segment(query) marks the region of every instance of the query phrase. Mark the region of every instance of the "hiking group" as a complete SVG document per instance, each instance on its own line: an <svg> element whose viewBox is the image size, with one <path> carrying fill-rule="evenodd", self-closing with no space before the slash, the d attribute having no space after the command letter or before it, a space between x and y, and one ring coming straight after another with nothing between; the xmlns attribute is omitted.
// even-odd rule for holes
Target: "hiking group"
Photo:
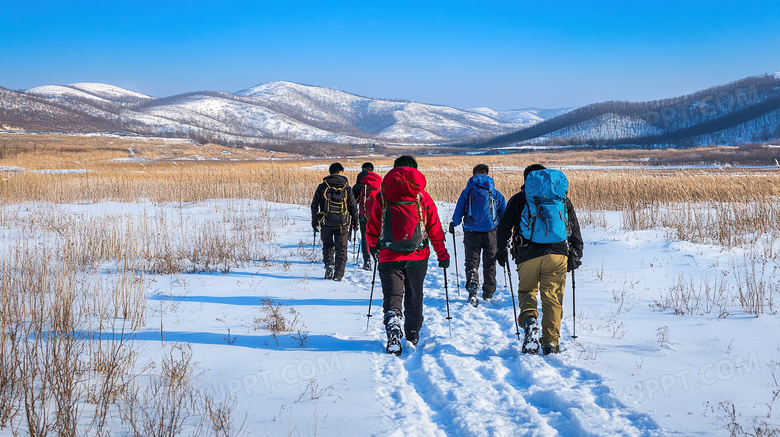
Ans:
<svg viewBox="0 0 780 437"><path fill-rule="evenodd" d="M520 190L507 201L496 188L487 165L481 164L474 167L472 176L459 196L448 231L454 238L456 227L463 225L464 264L469 303L478 306L477 292L480 284L480 262L482 266L482 300L491 300L496 292L496 262L506 270L511 253L518 274L517 307L512 288L512 271L508 272L517 329L524 331L522 353L547 355L560 352L560 331L567 272L576 270L581 264L583 243L575 210L568 196L569 183L563 172L536 164L528 166L523 173L524 183ZM397 158L391 170L382 178L376 173L371 163L364 163L354 186L350 188L342 165L335 162L315 192L311 205L313 234L321 233L325 279L342 280L345 271L349 237L360 229L363 270L372 270L379 273L383 296L384 324L387 336L386 352L397 355L402 353L402 337L411 345L417 345L423 322L423 287L432 245L437 257L437 265L444 270L446 288L450 256L445 246L445 235L435 202L425 190L427 182L414 157L405 155ZM541 299L541 336L537 321L540 317L538 304Z"/></svg>

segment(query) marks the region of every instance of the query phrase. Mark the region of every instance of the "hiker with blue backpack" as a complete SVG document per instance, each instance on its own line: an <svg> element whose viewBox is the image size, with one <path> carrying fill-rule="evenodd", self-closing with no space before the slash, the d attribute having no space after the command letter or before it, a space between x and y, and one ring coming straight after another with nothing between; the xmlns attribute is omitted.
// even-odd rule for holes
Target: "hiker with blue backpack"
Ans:
<svg viewBox="0 0 780 437"><path fill-rule="evenodd" d="M417 161L411 156L405 155L395 159L394 166L382 179L380 192L369 205L366 238L371 254L378 260L375 269L379 271L383 296L384 323L388 341L386 348L387 353L397 355L402 353L401 338L405 335L408 343L417 346L423 321L423 286L427 272L430 253L429 243L433 247L438 259L438 266L444 269L449 268L449 255L444 244L444 233L435 203L426 191L426 178L417 168Z"/></svg>
<svg viewBox="0 0 780 437"><path fill-rule="evenodd" d="M524 184L519 193L511 197L497 229L498 248L498 262L503 268L508 264L507 243L512 239L512 254L519 276L518 291L520 314L517 321L524 331L522 353L538 354L540 348L544 355L560 352L559 343L564 291L567 272L575 270L580 266L583 252L583 242L575 210L568 196L569 183L564 173L558 170L548 169L538 163L524 169ZM537 291L541 299L542 313L542 335L539 339Z"/></svg>
<svg viewBox="0 0 780 437"><path fill-rule="evenodd" d="M504 197L495 187L493 179L488 175L489 167L485 164L479 164L473 168L473 176L468 180L466 188L462 191L457 202L448 231L454 236L456 227L463 223L464 235L466 286L471 304L476 306L478 302L476 296L479 285L479 264L482 257L483 273L482 298L487 300L492 298L496 290L496 258L498 253L497 236L496 229L506 208L506 201Z"/></svg>

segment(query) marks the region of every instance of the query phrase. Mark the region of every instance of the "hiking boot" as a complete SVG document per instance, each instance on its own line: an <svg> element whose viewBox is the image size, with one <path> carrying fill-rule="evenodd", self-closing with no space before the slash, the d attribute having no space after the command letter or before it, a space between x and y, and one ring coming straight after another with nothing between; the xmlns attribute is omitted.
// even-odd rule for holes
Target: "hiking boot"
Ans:
<svg viewBox="0 0 780 437"><path fill-rule="evenodd" d="M483 291L482 295L482 299L484 300L488 300L493 298L494 294L494 292L491 292Z"/></svg>
<svg viewBox="0 0 780 437"><path fill-rule="evenodd" d="M389 337L388 342L386 348L386 353L391 354L398 356L402 355L402 346L399 337Z"/></svg>
<svg viewBox="0 0 780 437"><path fill-rule="evenodd" d="M561 351L559 345L546 344L541 346L543 355L557 354Z"/></svg>
<svg viewBox="0 0 780 437"><path fill-rule="evenodd" d="M371 261L370 259L366 259L362 267L363 270L370 271L372 270Z"/></svg>
<svg viewBox="0 0 780 437"><path fill-rule="evenodd" d="M414 330L408 330L406 333L407 341L411 343L412 345L416 346L419 340L419 332Z"/></svg>
<svg viewBox="0 0 780 437"><path fill-rule="evenodd" d="M391 308L385 315L384 320L388 341L386 349L387 354L401 355L402 351L400 340L403 336L402 325L402 317L400 311Z"/></svg>
<svg viewBox="0 0 780 437"><path fill-rule="evenodd" d="M527 317L523 325L524 335L522 346L522 353L535 355L539 353L540 345L538 338L539 332L539 328L537 324L537 319L534 317Z"/></svg>
<svg viewBox="0 0 780 437"><path fill-rule="evenodd" d="M333 280L336 281L340 281L338 282L342 281L343 277L343 275L334 275Z"/></svg>
<svg viewBox="0 0 780 437"><path fill-rule="evenodd" d="M385 315L384 320L386 331L388 338L392 336L403 337L403 333L402 328L403 318L400 311L396 309L389 309Z"/></svg>
<svg viewBox="0 0 780 437"><path fill-rule="evenodd" d="M466 284L466 288L469 293L469 295L472 295L472 292L475 296L477 290L479 286L479 283L475 281L468 281Z"/></svg>
<svg viewBox="0 0 780 437"><path fill-rule="evenodd" d="M326 265L325 268L325 274L324 279L333 279L335 271L334 272L334 267L330 265Z"/></svg>

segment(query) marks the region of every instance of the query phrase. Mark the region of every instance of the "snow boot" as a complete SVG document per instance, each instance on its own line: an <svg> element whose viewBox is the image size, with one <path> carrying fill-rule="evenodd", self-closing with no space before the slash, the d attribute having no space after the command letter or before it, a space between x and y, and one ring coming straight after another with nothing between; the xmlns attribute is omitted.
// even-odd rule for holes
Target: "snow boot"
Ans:
<svg viewBox="0 0 780 437"><path fill-rule="evenodd" d="M325 268L325 274L324 279L333 279L335 271L333 266L331 265L326 265Z"/></svg>
<svg viewBox="0 0 780 437"><path fill-rule="evenodd" d="M400 340L403 336L402 325L402 317L400 311L395 309L390 309L385 315L385 325L388 341L386 351L388 354L401 355L402 351L402 348Z"/></svg>
<svg viewBox="0 0 780 437"><path fill-rule="evenodd" d="M482 295L482 299L485 300L489 300L493 298L494 294L494 292L489 292L483 291Z"/></svg>
<svg viewBox="0 0 780 437"><path fill-rule="evenodd" d="M522 347L522 353L527 354L533 354L535 355L539 353L540 345L538 338L539 332L539 327L536 318L532 317L528 317L525 321L524 326L524 337Z"/></svg>
<svg viewBox="0 0 780 437"><path fill-rule="evenodd" d="M363 264L362 269L366 271L370 271L372 270L371 261L370 259L366 259Z"/></svg>
<svg viewBox="0 0 780 437"><path fill-rule="evenodd" d="M541 346L543 355L557 354L560 352L560 348L558 345L546 344Z"/></svg>
<svg viewBox="0 0 780 437"><path fill-rule="evenodd" d="M334 275L333 280L336 281L342 281L343 277L343 275Z"/></svg>
<svg viewBox="0 0 780 437"><path fill-rule="evenodd" d="M416 346L419 340L419 332L414 330L408 330L406 333L407 341L413 345Z"/></svg>
<svg viewBox="0 0 780 437"><path fill-rule="evenodd" d="M476 282L468 282L466 286L468 293L468 301L472 306L477 307L478 306L477 293L477 289L479 284Z"/></svg>

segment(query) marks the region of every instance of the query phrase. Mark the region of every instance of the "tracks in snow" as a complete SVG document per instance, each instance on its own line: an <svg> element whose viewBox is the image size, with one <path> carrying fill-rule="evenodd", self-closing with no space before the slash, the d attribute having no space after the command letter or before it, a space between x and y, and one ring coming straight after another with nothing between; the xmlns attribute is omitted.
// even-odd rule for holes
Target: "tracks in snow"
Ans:
<svg viewBox="0 0 780 437"><path fill-rule="evenodd" d="M628 409L612 394L599 375L580 368L573 350L549 357L523 355L515 334L511 298L508 290L499 289L494 300L474 309L466 301L465 296L457 297L454 292L449 295L452 315L452 339L447 324L442 271L431 267L426 279L425 320L419 345L415 348L404 341L404 352L401 357L389 356L378 350L372 364L379 403L387 418L386 429L377 429L376 435L565 436L643 436L660 435L661 431L651 418ZM381 323L373 323L370 335L385 338ZM381 289L376 289L375 296L381 296Z"/></svg>

